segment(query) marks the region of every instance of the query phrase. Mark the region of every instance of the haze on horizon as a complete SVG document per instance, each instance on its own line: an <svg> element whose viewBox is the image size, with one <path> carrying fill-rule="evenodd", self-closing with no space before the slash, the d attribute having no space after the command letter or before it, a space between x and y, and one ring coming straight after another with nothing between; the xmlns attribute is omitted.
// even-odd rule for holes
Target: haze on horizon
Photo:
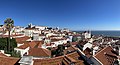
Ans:
<svg viewBox="0 0 120 65"><path fill-rule="evenodd" d="M32 23L36 25L48 26L53 27L68 28L72 30L120 30L120 0L0 0L0 24L3 24L3 22L6 18L10 17L11 18L15 21L15 25L24 26L25 26L30 23Z"/></svg>

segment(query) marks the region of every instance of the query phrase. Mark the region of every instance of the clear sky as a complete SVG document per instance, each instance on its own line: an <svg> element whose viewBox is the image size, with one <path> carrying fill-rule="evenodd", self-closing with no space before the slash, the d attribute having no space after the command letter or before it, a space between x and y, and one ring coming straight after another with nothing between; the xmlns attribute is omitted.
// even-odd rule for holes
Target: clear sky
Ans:
<svg viewBox="0 0 120 65"><path fill-rule="evenodd" d="M15 25L24 26L25 26L30 23L32 23L36 25L48 26L55 27L68 28L72 30L107 30L120 30L120 0L0 0L0 24L3 24L4 20L8 17L12 18L15 22Z"/></svg>

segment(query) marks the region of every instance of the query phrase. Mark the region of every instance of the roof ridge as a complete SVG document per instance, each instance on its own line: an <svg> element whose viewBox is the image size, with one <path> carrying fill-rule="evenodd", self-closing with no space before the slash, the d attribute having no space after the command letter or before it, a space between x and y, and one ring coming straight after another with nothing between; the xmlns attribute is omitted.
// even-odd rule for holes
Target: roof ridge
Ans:
<svg viewBox="0 0 120 65"><path fill-rule="evenodd" d="M44 51L47 55L49 55L50 51L47 49L42 48L42 51ZM47 52L47 51L49 51ZM49 53L48 53L49 52Z"/></svg>

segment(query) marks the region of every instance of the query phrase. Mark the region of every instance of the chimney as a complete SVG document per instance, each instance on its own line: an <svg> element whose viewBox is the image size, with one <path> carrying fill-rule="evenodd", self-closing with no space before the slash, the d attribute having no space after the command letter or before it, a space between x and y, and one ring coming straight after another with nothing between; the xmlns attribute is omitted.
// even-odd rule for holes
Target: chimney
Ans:
<svg viewBox="0 0 120 65"><path fill-rule="evenodd" d="M94 48L93 50L93 54L94 56L96 52Z"/></svg>

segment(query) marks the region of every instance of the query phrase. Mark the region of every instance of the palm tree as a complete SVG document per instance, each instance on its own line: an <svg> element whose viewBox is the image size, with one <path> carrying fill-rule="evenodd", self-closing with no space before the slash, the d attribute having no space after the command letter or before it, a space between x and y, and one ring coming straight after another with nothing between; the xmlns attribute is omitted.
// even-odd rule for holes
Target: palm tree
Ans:
<svg viewBox="0 0 120 65"><path fill-rule="evenodd" d="M8 36L9 34L8 39L8 51L10 51L10 32L14 25L14 21L10 18L7 18L4 22L4 24L6 28L7 32L8 30Z"/></svg>

